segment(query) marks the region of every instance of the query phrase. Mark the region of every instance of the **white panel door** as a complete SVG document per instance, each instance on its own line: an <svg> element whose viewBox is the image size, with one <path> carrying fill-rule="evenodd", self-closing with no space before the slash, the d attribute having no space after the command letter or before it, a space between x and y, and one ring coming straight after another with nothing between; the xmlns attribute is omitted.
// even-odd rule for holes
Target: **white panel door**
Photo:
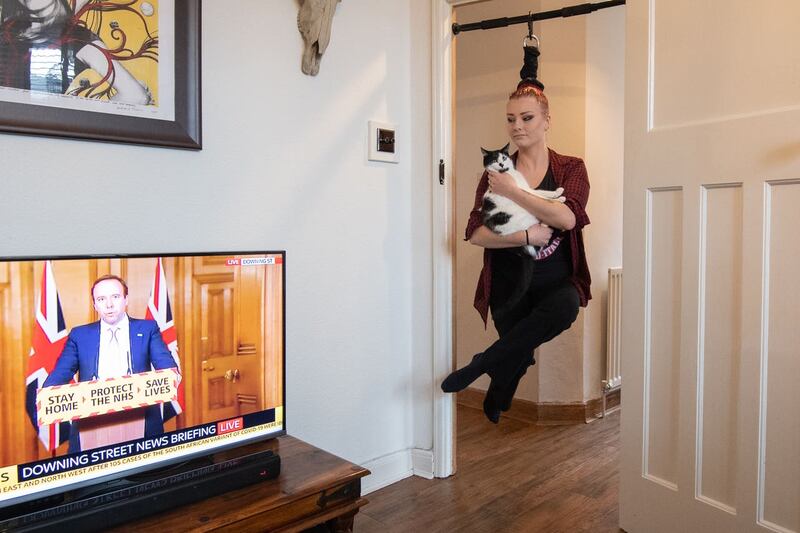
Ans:
<svg viewBox="0 0 800 533"><path fill-rule="evenodd" d="M624 218L623 371L625 387L622 427L620 526L629 533L765 531L800 532L800 45L800 2L795 0L627 0Z"/></svg>

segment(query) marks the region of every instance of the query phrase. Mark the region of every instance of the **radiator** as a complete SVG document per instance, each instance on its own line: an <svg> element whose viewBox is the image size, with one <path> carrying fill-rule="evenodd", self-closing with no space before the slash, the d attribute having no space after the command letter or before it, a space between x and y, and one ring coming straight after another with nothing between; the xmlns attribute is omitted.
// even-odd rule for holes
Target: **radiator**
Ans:
<svg viewBox="0 0 800 533"><path fill-rule="evenodd" d="M607 321L607 363L606 378L603 383L603 389L608 390L621 386L621 314L622 292L622 268L608 268L608 298Z"/></svg>

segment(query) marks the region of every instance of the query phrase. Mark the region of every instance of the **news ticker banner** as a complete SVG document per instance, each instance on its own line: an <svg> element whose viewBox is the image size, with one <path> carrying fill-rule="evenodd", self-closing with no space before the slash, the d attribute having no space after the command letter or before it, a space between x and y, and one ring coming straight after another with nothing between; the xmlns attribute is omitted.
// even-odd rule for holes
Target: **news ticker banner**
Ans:
<svg viewBox="0 0 800 533"><path fill-rule="evenodd" d="M234 442L250 438L259 433L280 430L283 426L283 406L229 419L174 431L155 436L89 450L60 457L0 468L0 501L53 486L61 486L143 465L152 464L191 453L206 450L213 453L213 448L228 441Z"/></svg>
<svg viewBox="0 0 800 533"><path fill-rule="evenodd" d="M54 424L66 421L72 421L154 405L176 400L180 375L176 369L164 369L118 377L41 388L37 393L37 416L39 426Z"/></svg>

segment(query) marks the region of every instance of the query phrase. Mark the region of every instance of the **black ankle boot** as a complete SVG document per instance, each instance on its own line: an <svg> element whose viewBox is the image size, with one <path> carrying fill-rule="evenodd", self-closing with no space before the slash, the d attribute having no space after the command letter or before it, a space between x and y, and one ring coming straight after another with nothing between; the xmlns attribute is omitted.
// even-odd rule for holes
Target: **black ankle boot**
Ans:
<svg viewBox="0 0 800 533"><path fill-rule="evenodd" d="M464 389L468 386L484 373L484 371L481 366L481 354L476 354L468 365L451 373L441 384L441 389L446 393L453 393L458 392Z"/></svg>
<svg viewBox="0 0 800 533"><path fill-rule="evenodd" d="M494 387L492 381L487 391L483 403L483 410L488 420L495 424L499 423L501 412L500 408L496 404Z"/></svg>
<svg viewBox="0 0 800 533"><path fill-rule="evenodd" d="M494 393L495 403L500 410L505 412L510 409L514 395L522 378L526 374L528 366L521 368L506 388L501 390L497 389ZM531 365L535 364L535 359L531 358Z"/></svg>

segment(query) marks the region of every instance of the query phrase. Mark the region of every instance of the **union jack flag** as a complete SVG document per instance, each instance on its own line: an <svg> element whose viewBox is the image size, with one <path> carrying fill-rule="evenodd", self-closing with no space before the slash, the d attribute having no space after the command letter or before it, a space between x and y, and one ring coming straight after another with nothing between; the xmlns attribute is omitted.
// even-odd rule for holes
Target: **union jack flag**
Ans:
<svg viewBox="0 0 800 533"><path fill-rule="evenodd" d="M161 258L158 258L146 314L147 320L155 320L159 327L163 341L167 345L180 371L180 362L178 352L177 334L175 327L167 287L167 282L163 267ZM184 398L185 393L182 379L178 386L178 399L162 405L162 418L166 421L183 412Z"/></svg>
<svg viewBox="0 0 800 533"><path fill-rule="evenodd" d="M68 335L50 261L45 261L39 294L37 295L36 314L28 363L28 372L26 382L26 411L41 441L47 450L54 452L59 445L68 439L71 425L68 421L57 424L38 426L37 419L36 396L37 390L42 387L63 349Z"/></svg>

